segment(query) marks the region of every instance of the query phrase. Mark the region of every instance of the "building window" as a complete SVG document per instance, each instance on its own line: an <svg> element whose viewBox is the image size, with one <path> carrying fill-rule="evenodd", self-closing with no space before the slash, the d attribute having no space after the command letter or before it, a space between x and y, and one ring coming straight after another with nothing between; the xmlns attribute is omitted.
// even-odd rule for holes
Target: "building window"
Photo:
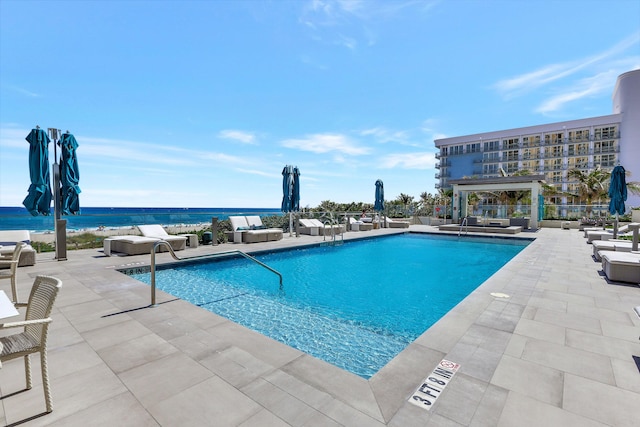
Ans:
<svg viewBox="0 0 640 427"><path fill-rule="evenodd" d="M613 140L609 140L607 141L599 141L594 143L594 152L597 153L611 153L615 152L615 141Z"/></svg>
<svg viewBox="0 0 640 427"><path fill-rule="evenodd" d="M517 149L518 147L519 142L519 138L513 138L509 139L503 140L503 149L507 149L505 150L512 149Z"/></svg>
<svg viewBox="0 0 640 427"><path fill-rule="evenodd" d="M475 143L471 144L467 144L466 147L466 151L467 153L471 153L480 152L481 145L479 144L481 143Z"/></svg>
<svg viewBox="0 0 640 427"><path fill-rule="evenodd" d="M505 170L508 174L513 173L518 171L518 163L516 162L508 162L507 164L506 162L506 166Z"/></svg>
<svg viewBox="0 0 640 427"><path fill-rule="evenodd" d="M569 141L579 142L582 141L589 141L589 130L574 130L569 132Z"/></svg>
<svg viewBox="0 0 640 427"><path fill-rule="evenodd" d="M609 127L596 128L594 132L594 136L596 140L609 139L617 138L616 137L617 131L617 127L615 126L607 126Z"/></svg>
<svg viewBox="0 0 640 427"><path fill-rule="evenodd" d="M486 141L488 142L484 142L484 151L495 151L499 150L499 141Z"/></svg>
<svg viewBox="0 0 640 427"><path fill-rule="evenodd" d="M530 136L526 136L522 138L522 143L523 147L528 147L539 146L541 138L540 135L532 135Z"/></svg>
<svg viewBox="0 0 640 427"><path fill-rule="evenodd" d="M485 164L487 165L483 165L483 174L488 175L492 175L497 174L498 170L498 165L496 164Z"/></svg>
<svg viewBox="0 0 640 427"><path fill-rule="evenodd" d="M503 159L506 161L517 161L518 159L518 150L510 150L504 152Z"/></svg>

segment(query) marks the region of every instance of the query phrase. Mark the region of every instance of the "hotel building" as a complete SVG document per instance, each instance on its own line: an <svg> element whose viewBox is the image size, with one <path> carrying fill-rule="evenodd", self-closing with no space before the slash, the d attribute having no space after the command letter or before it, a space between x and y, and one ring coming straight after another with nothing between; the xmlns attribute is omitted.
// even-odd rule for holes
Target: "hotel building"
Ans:
<svg viewBox="0 0 640 427"><path fill-rule="evenodd" d="M631 181L640 181L640 70L634 70L618 76L613 95L613 114L575 120L434 140L439 152L435 155L438 160L436 177L439 181L435 187L445 189L452 187L447 181L465 178L489 178L502 176L502 171L509 175L521 170L526 170L535 175L544 175L546 183L554 186L560 192L576 194L578 183L568 177L568 170L579 169L588 173L599 167L605 170L611 170L620 163L630 174L627 179ZM563 216L571 211L571 197L559 196L550 201L559 207ZM640 206L640 196L629 193L626 208Z"/></svg>

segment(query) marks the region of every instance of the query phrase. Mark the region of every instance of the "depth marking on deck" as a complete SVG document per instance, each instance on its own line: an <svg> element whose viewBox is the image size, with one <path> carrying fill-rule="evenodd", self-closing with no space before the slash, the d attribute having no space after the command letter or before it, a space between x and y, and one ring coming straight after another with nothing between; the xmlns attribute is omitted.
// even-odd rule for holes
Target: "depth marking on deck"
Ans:
<svg viewBox="0 0 640 427"><path fill-rule="evenodd" d="M408 400L415 405L425 409L429 411L437 399L458 370L460 368L460 364L443 359L412 395Z"/></svg>

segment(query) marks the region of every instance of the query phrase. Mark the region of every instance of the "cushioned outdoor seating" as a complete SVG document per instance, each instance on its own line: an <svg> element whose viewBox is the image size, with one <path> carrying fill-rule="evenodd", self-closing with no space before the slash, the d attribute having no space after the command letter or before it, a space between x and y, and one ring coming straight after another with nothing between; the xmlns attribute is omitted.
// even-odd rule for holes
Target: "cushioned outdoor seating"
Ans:
<svg viewBox="0 0 640 427"><path fill-rule="evenodd" d="M187 236L173 235L168 234L164 228L160 225L154 224L152 225L138 225L137 227L141 233L144 237L148 237L161 239L167 241L171 246L174 251L183 250L186 248Z"/></svg>
<svg viewBox="0 0 640 427"><path fill-rule="evenodd" d="M299 229L301 234L316 235L322 236L324 235L329 236L333 234L339 234L345 232L346 226L339 224L325 224L318 219L299 219Z"/></svg>
<svg viewBox="0 0 640 427"><path fill-rule="evenodd" d="M259 216L253 215L255 216L231 216L229 217L234 235L233 238L234 243L252 243L281 240L283 237L283 233L282 229L276 228L268 228L263 225Z"/></svg>
<svg viewBox="0 0 640 427"><path fill-rule="evenodd" d="M0 259L11 259L16 243L21 242L25 243L25 244L20 255L18 267L35 265L36 261L36 251L31 245L29 230L5 230L0 232Z"/></svg>
<svg viewBox="0 0 640 427"><path fill-rule="evenodd" d="M314 220L301 218L298 222L298 230L300 234L316 236L321 235L324 231L324 224L317 224Z"/></svg>
<svg viewBox="0 0 640 427"><path fill-rule="evenodd" d="M603 230L585 231L587 238L588 243L592 243L595 240L608 240L613 239L613 229L606 229L608 230ZM617 235L619 236L624 235L630 235L626 233L629 231L629 226L628 224L624 226L619 227Z"/></svg>
<svg viewBox="0 0 640 427"><path fill-rule="evenodd" d="M592 242L593 248L593 256L597 261L601 261L601 252L606 251L631 252L632 248L632 242L625 240L615 240L596 240Z"/></svg>
<svg viewBox="0 0 640 427"><path fill-rule="evenodd" d="M37 276L32 287L29 299L27 304L17 304L17 306L27 306L25 321L20 321L0 324L0 330L22 327L24 332L6 336L0 338L0 363L24 356L26 383L27 390L32 389L31 365L29 356L34 353L40 353L42 381L46 405L46 413L52 412L53 407L49 381L47 358L47 348L48 328L52 320L50 316L53 305L62 283L58 278L43 276Z"/></svg>
<svg viewBox="0 0 640 427"><path fill-rule="evenodd" d="M609 251L601 253L602 263L602 269L609 280L614 281L628 282L633 283L640 284L640 253L624 252L613 252Z"/></svg>
<svg viewBox="0 0 640 427"><path fill-rule="evenodd" d="M408 222L404 221L394 220L390 218L386 218L388 228L408 228L410 224Z"/></svg>
<svg viewBox="0 0 640 427"><path fill-rule="evenodd" d="M367 223L363 221L356 220L355 218L351 217L349 217L349 227L351 231L369 231L373 230L373 223Z"/></svg>
<svg viewBox="0 0 640 427"><path fill-rule="evenodd" d="M115 236L104 239L103 244L104 253L108 256L112 256L114 252L129 255L151 254L155 243L161 239L157 238L153 238L141 236L129 235L124 236ZM167 249L161 246L159 251L167 251Z"/></svg>

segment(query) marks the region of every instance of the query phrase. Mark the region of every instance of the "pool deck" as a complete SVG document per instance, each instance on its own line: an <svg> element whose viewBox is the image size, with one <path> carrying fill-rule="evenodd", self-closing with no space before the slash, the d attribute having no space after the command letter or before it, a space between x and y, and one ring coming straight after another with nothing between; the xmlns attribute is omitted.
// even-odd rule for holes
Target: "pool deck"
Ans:
<svg viewBox="0 0 640 427"><path fill-rule="evenodd" d="M640 321L632 310L640 304L640 286L608 282L581 232L576 230L542 229L534 233L519 233L516 238L535 237L534 241L368 381L159 291L157 307L150 307L149 287L117 272L116 268L148 265L150 256L105 257L100 250L68 251L68 261L56 262L51 253L39 254L36 265L18 270L18 285L22 301L26 300L35 274L48 274L62 279L64 284L54 309L48 355L55 411L45 415L38 356L32 357L34 388L25 392L23 359L4 362L0 371L0 425L107 426L389 426L400 427L423 426L636 426L640 417L640 372L633 356L640 358ZM458 371L428 411L407 401L443 358L461 364ZM239 249L246 251L290 247L322 241L322 237L288 237L280 241L254 244L205 246L176 253L182 257ZM346 239L390 233L403 233L405 228L346 233ZM437 227L411 226L409 231L438 233ZM158 262L170 261L169 254L158 254Z"/></svg>

